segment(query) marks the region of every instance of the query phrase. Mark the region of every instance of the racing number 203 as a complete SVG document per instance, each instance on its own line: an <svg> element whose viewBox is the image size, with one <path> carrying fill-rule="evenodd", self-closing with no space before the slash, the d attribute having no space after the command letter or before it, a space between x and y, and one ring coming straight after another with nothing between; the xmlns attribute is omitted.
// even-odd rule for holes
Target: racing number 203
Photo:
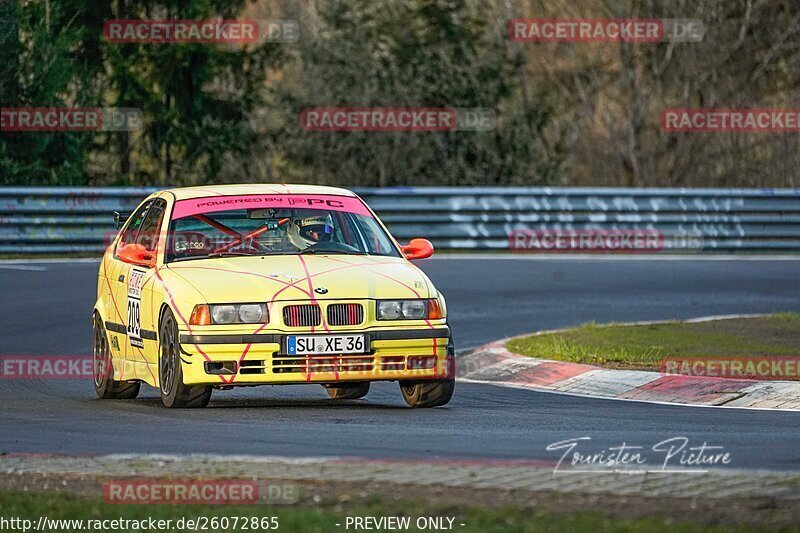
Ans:
<svg viewBox="0 0 800 533"><path fill-rule="evenodd" d="M141 322L140 309L144 276L146 271L138 269L131 269L128 286L127 311L127 325L126 330L130 345L139 348L144 348L141 336Z"/></svg>
<svg viewBox="0 0 800 533"><path fill-rule="evenodd" d="M140 300L131 298L129 298L127 308L127 333L130 337L139 338L140 336Z"/></svg>

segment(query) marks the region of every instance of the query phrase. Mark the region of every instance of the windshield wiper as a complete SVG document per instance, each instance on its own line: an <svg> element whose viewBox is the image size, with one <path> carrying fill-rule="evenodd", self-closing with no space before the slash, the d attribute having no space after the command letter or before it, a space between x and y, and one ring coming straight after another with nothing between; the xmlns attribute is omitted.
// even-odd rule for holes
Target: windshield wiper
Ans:
<svg viewBox="0 0 800 533"><path fill-rule="evenodd" d="M234 256L256 256L260 254L255 254L237 251L223 251L221 252L212 252L205 256L207 258L217 257Z"/></svg>
<svg viewBox="0 0 800 533"><path fill-rule="evenodd" d="M335 250L322 250L311 248L307 248L299 252L301 255L308 254L347 255L367 255L367 252L357 251Z"/></svg>

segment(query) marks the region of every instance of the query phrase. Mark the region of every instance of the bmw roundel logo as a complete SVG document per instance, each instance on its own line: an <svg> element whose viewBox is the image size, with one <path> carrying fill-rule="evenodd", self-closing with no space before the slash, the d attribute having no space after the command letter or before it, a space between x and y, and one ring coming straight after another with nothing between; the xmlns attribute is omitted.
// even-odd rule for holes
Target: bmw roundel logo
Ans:
<svg viewBox="0 0 800 533"><path fill-rule="evenodd" d="M318 287L314 289L314 293L315 292L319 294L326 294L328 293L328 289L323 287Z"/></svg>

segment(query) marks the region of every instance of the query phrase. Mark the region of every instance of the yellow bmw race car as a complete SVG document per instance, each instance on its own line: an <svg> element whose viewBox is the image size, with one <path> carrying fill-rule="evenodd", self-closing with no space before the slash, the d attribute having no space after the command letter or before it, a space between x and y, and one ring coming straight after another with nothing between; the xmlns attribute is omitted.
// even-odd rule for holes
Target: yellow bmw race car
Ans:
<svg viewBox="0 0 800 533"><path fill-rule="evenodd" d="M354 193L340 188L286 185L227 185L164 190L151 195L128 217L117 214L118 225L125 223L104 254L98 273L97 298L93 314L94 385L99 398L136 398L142 382L159 389L165 407L202 407L208 404L212 390L266 384L321 384L332 399L356 399L367 395L371 381L398 381L405 401L412 407L444 406L453 396L455 373L454 350L445 301L425 274L408 260L430 257L434 247L425 239L413 239L408 246L400 246L368 206Z"/></svg>

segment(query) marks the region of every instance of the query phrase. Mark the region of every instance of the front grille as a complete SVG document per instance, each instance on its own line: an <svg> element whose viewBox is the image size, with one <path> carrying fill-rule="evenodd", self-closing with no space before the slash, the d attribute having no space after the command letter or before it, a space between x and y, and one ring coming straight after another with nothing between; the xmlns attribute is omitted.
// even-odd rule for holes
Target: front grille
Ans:
<svg viewBox="0 0 800 533"><path fill-rule="evenodd" d="M364 310L362 305L354 303L349 303L345 304L333 304L328 306L327 311L328 325L335 326L358 325L363 321L364 314Z"/></svg>
<svg viewBox="0 0 800 533"><path fill-rule="evenodd" d="M241 362L239 370L239 374L264 374L266 365L264 360L245 360Z"/></svg>
<svg viewBox="0 0 800 533"><path fill-rule="evenodd" d="M406 369L406 363L405 365L406 357L404 356L386 356L380 359L380 369L383 371L401 371Z"/></svg>
<svg viewBox="0 0 800 533"><path fill-rule="evenodd" d="M296 356L274 355L272 362L272 372L277 374L284 373L307 373L336 372L340 373L357 372L371 372L374 367L374 355L355 355L307 356Z"/></svg>
<svg viewBox="0 0 800 533"><path fill-rule="evenodd" d="M320 306L315 305L294 305L286 306L283 311L284 322L287 326L294 327L302 327L319 326L321 322L321 315Z"/></svg>

